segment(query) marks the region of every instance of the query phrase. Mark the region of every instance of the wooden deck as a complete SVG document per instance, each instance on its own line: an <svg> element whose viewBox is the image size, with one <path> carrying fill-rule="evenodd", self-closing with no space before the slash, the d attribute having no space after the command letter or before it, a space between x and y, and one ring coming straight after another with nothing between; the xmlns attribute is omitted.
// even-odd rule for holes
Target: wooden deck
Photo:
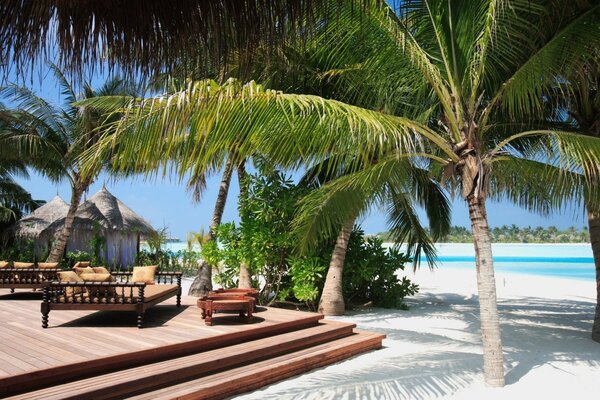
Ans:
<svg viewBox="0 0 600 400"><path fill-rule="evenodd" d="M175 307L175 298L146 311L146 328L138 329L135 325L135 313L101 311L51 311L49 329L41 329L40 294L22 291L11 295L8 290L0 290L0 397L11 395L22 399L107 398L121 398L135 396L142 398L219 398L254 389L284 378L349 357L360 352L381 347L382 335L352 331L355 325L321 320L323 315L272 308L258 308L253 323L247 324L236 315L216 315L213 326L205 326L193 297L182 297L182 308Z"/></svg>

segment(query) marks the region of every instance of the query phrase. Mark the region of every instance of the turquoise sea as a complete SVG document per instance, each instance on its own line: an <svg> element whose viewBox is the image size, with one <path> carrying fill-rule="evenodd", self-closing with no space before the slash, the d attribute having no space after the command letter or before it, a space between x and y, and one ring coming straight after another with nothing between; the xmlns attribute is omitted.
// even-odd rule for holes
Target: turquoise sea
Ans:
<svg viewBox="0 0 600 400"><path fill-rule="evenodd" d="M559 277L576 279L595 280L595 271L591 247L587 244L493 244L493 252L496 271L501 272L519 273L542 276ZM436 245L438 250L438 268L475 268L475 256L473 244L440 243ZM165 248L174 251L182 250L187 247L185 242L166 243Z"/></svg>
<svg viewBox="0 0 600 400"><path fill-rule="evenodd" d="M595 280L595 270L592 252L590 244L493 244L494 265L497 272L519 273L542 276L590 280ZM438 267L442 269L455 268L475 268L475 252L472 244L441 243L437 245L438 253Z"/></svg>

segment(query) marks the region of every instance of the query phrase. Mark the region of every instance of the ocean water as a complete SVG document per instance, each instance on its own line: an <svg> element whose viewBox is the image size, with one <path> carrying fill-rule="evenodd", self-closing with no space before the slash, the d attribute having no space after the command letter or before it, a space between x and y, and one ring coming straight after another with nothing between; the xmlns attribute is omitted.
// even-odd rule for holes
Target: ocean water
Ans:
<svg viewBox="0 0 600 400"><path fill-rule="evenodd" d="M500 272L518 273L551 277L562 277L574 279L595 280L595 269L591 246L587 244L492 244L495 271ZM475 252L472 244L441 243L436 245L438 252L438 265L439 269L460 268L475 269Z"/></svg>
<svg viewBox="0 0 600 400"><path fill-rule="evenodd" d="M587 244L493 244L494 267L497 272L519 273L533 275L553 277L562 277L576 279L595 280L595 270L591 246ZM472 244L440 243L436 245L438 252L438 268L442 269L455 268L475 269L475 252ZM187 244L183 242L173 242L165 244L164 248L175 251L187 249ZM388 248L392 244L386 244Z"/></svg>

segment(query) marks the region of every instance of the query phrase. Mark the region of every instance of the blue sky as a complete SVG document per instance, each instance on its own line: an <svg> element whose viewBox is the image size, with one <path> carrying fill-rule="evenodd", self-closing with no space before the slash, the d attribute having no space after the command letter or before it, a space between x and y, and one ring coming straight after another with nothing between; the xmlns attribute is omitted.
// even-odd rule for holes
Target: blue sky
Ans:
<svg viewBox="0 0 600 400"><path fill-rule="evenodd" d="M192 203L190 195L185 192L185 183L179 183L176 177L149 180L142 177L116 181L104 173L91 187L87 195L91 196L105 184L108 190L157 228L167 226L171 235L184 239L187 232L208 228L221 176L211 177L208 181L207 189L201 202L197 204ZM583 210L570 209L559 215L544 217L523 210L507 202L489 202L488 213L490 227L514 224L520 226L547 226L554 225L560 228L575 227L580 228L587 224ZM58 193L69 203L70 189L67 182L53 183L33 172L29 180L19 179L20 183L37 199L50 200ZM46 99L60 104L60 95L52 74L41 77L37 76L32 80L25 80L34 91ZM386 230L386 216L375 209L371 214L362 220L362 225L366 233L376 233ZM237 219L237 197L239 190L236 176L234 175L223 219L224 222ZM454 201L452 221L454 225L469 226L468 211L463 201L459 199ZM102 78L92 79L95 86L101 84Z"/></svg>

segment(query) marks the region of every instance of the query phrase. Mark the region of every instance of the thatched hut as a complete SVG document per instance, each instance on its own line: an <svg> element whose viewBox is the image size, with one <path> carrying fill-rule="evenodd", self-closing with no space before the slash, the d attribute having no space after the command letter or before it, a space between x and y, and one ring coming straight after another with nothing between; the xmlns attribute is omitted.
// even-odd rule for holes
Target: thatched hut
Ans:
<svg viewBox="0 0 600 400"><path fill-rule="evenodd" d="M38 236L56 221L62 218L67 214L69 206L58 194L51 201L43 205L35 210L30 214L22 218L13 228L13 233L18 237L35 238ZM35 252L39 255L45 251L48 244L36 239L35 244Z"/></svg>
<svg viewBox="0 0 600 400"><path fill-rule="evenodd" d="M151 225L103 187L100 191L89 198L79 207L74 220L72 233L67 245L67 251L81 251L92 252L91 243L94 238L101 238L104 243L100 255L107 265L133 265L140 243L141 238L154 230ZM68 208L66 203L57 197L30 215L25 217L17 223L15 233L20 236L34 237L36 242L36 251L41 251L55 236L58 231L63 228Z"/></svg>

